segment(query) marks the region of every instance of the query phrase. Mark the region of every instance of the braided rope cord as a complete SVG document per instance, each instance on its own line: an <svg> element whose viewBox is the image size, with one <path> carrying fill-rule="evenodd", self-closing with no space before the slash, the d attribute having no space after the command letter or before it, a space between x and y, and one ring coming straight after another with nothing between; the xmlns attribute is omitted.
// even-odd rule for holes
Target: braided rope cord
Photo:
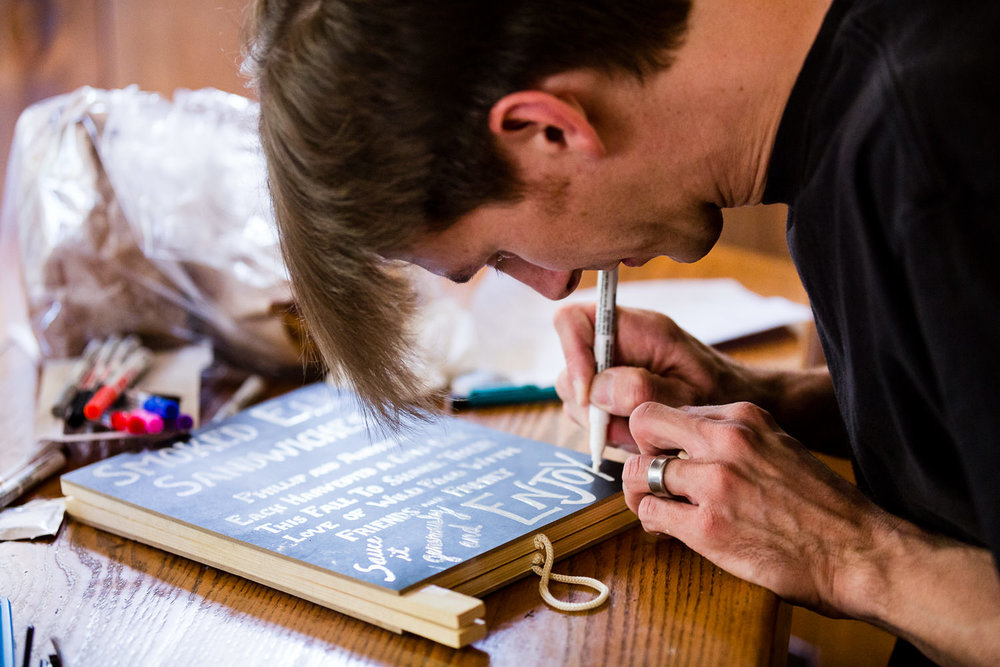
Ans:
<svg viewBox="0 0 1000 667"><path fill-rule="evenodd" d="M544 601L555 609L567 612L583 611L596 608L602 605L609 598L609 589L603 582L589 577L565 575L551 572L554 559L553 547L548 537L540 533L534 536L534 547L543 553L535 553L531 569L540 576L539 589L540 594ZM550 579L563 583L587 587L597 591L598 595L591 600L583 602L567 602L555 598L548 589Z"/></svg>

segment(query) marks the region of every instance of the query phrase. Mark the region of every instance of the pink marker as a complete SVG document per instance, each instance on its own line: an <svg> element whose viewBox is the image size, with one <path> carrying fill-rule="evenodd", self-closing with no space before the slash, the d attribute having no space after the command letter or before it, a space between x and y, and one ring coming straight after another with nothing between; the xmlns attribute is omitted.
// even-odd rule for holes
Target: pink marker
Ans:
<svg viewBox="0 0 1000 667"><path fill-rule="evenodd" d="M142 409L138 409L130 412L127 426L128 432L135 434L158 434L164 430L164 422L162 418L154 413Z"/></svg>

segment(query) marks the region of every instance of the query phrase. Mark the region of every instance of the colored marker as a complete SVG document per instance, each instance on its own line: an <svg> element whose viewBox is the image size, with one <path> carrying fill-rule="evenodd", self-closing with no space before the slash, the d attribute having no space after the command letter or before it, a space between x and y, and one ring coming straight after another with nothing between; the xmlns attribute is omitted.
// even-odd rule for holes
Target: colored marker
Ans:
<svg viewBox="0 0 1000 667"><path fill-rule="evenodd" d="M597 374L613 365L615 324L616 293L618 278L617 267L611 271L598 271L598 300L595 319L595 330L594 351ZM590 426L589 441L593 471L598 471L602 460L607 437L607 432L610 416L600 408L590 405L589 412L589 422Z"/></svg>
<svg viewBox="0 0 1000 667"><path fill-rule="evenodd" d="M553 401L558 400L558 396L554 387L542 387L532 384L525 385L513 385L488 387L473 389L466 395L455 394L451 396L450 404L452 408L457 410L496 406L524 404L529 403Z"/></svg>
<svg viewBox="0 0 1000 667"><path fill-rule="evenodd" d="M96 353L91 367L79 384L63 414L67 426L74 429L82 426L88 418L85 411L97 390L111 377L115 375L121 370L122 366L137 348L139 344L139 338L132 334L123 339L116 334L106 338Z"/></svg>
<svg viewBox="0 0 1000 667"><path fill-rule="evenodd" d="M11 604L7 598L0 598L0 665L5 666L15 667L15 652L12 617Z"/></svg>
<svg viewBox="0 0 1000 667"><path fill-rule="evenodd" d="M87 344L80 358L75 365L64 387L51 408L52 415L61 419L65 417L74 397L78 393L81 383L93 367L96 356L101 347L101 341L92 338Z"/></svg>
<svg viewBox="0 0 1000 667"><path fill-rule="evenodd" d="M261 376L255 374L247 377L241 385L227 402L222 405L211 418L210 422L216 422L229 417L237 413L252 403L263 391L265 387L265 382Z"/></svg>
<svg viewBox="0 0 1000 667"><path fill-rule="evenodd" d="M118 371L135 350L139 348L141 343L138 337L132 333L119 341L117 345L113 348L106 367L106 373L103 378L98 378L102 383Z"/></svg>
<svg viewBox="0 0 1000 667"><path fill-rule="evenodd" d="M26 629L25 640L23 650L23 654L22 665L25 667L29 667L31 660L31 654L33 646L34 630L34 625L28 625Z"/></svg>
<svg viewBox="0 0 1000 667"><path fill-rule="evenodd" d="M145 434L157 434L163 432L165 425L163 418L156 414L142 409L137 409L128 413L127 429L129 433L140 435Z"/></svg>
<svg viewBox="0 0 1000 667"><path fill-rule="evenodd" d="M94 395L94 389L81 389L74 397L65 417L65 424L70 428L75 429L83 426L86 420L84 413L84 408Z"/></svg>
<svg viewBox="0 0 1000 667"><path fill-rule="evenodd" d="M164 429L168 431L188 431L193 427L194 421L192 416L181 412L176 418L169 420L164 420Z"/></svg>
<svg viewBox="0 0 1000 667"><path fill-rule="evenodd" d="M128 432L128 422L130 415L127 411L121 410L108 410L99 419L100 424L110 430L121 432Z"/></svg>
<svg viewBox="0 0 1000 667"><path fill-rule="evenodd" d="M81 390L92 390L97 388L110 372L109 363L116 347L121 339L119 335L113 335L105 339L95 357L94 364L81 383Z"/></svg>
<svg viewBox="0 0 1000 667"><path fill-rule="evenodd" d="M48 657L51 667L61 667L65 664L62 655L60 644L55 636L50 637L50 641L53 647L54 653L50 654Z"/></svg>
<svg viewBox="0 0 1000 667"><path fill-rule="evenodd" d="M128 409L141 408L159 415L165 420L174 419L179 415L180 401L179 397L157 394L135 389L127 389L121 396L118 403L124 403L124 407Z"/></svg>
<svg viewBox="0 0 1000 667"><path fill-rule="evenodd" d="M97 421L107 408L111 406L119 397L123 391L134 383L142 373L148 369L152 359L152 353L147 348L141 347L133 352L129 357L125 359L115 375L111 377L96 391L84 408L84 415L88 420Z"/></svg>
<svg viewBox="0 0 1000 667"><path fill-rule="evenodd" d="M119 336L113 335L103 341L100 348L95 355L94 362L79 384L78 390L74 394L64 415L66 424L71 428L78 428L83 425L86 419L83 411L86 405L92 397L95 390L99 387L102 380L109 372L108 365L115 348L121 340Z"/></svg>
<svg viewBox="0 0 1000 667"><path fill-rule="evenodd" d="M0 484L0 509L2 509L64 466L67 458L60 447L56 446L35 459Z"/></svg>

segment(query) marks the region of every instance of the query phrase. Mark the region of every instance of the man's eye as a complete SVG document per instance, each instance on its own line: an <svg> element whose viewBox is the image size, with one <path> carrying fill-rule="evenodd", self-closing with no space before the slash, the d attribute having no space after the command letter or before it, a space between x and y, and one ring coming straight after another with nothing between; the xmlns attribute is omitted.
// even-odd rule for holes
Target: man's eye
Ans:
<svg viewBox="0 0 1000 667"><path fill-rule="evenodd" d="M513 257L511 254L502 251L495 254L494 257L490 263L491 265L496 271L501 272L503 271L503 262Z"/></svg>

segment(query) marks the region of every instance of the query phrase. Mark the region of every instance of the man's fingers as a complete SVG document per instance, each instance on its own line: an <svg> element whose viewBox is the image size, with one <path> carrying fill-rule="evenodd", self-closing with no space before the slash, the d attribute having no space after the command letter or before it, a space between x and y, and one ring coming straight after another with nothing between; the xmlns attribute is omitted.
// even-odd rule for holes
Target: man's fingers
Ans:
<svg viewBox="0 0 1000 667"><path fill-rule="evenodd" d="M592 381L589 402L616 415L628 416L641 404L650 401L672 406L686 405L691 394L689 385L682 379L669 374L665 376L654 373L645 368L624 366L617 366L608 369L595 376Z"/></svg>
<svg viewBox="0 0 1000 667"><path fill-rule="evenodd" d="M781 430L769 412L749 402L738 402L728 404L685 407L685 411L692 416L697 416L716 421L738 421L750 424L755 424L765 428L770 431L777 431Z"/></svg>
<svg viewBox="0 0 1000 667"><path fill-rule="evenodd" d="M623 469L622 477L624 498L628 507L632 512L637 513L639 503L643 496L650 493L646 478L650 463L654 457L647 455L636 455L626 459Z"/></svg>
<svg viewBox="0 0 1000 667"><path fill-rule="evenodd" d="M631 433L641 453L654 456L665 451L683 450L692 458L696 458L708 450L708 442L703 436L705 418L699 415L693 414L687 409L677 409L658 403L648 402L640 405L632 412L629 422Z"/></svg>
<svg viewBox="0 0 1000 667"><path fill-rule="evenodd" d="M579 403L576 398L573 386L567 370L563 369L559 374L555 384L555 388L558 395L563 404L563 410L578 424L586 424L587 416L587 406Z"/></svg>
<svg viewBox="0 0 1000 667"><path fill-rule="evenodd" d="M623 417L612 417L609 423L608 432L608 444L619 447L633 453L638 453L638 449L630 430L628 419Z"/></svg>
<svg viewBox="0 0 1000 667"><path fill-rule="evenodd" d="M572 397L572 402L584 407L589 404L590 383L596 371L593 347L594 337L593 305L572 304L561 307L557 310L554 317L554 325L559 338L566 364L566 378L563 389L567 394L559 394L565 402Z"/></svg>
<svg viewBox="0 0 1000 667"><path fill-rule="evenodd" d="M662 486L666 492L686 502L691 501L695 505L699 486L705 478L704 464L686 458L682 455L667 462L661 473ZM648 476L650 471L650 466L656 456L641 454L627 459L623 472L623 490L627 505L635 512L643 496L651 493Z"/></svg>
<svg viewBox="0 0 1000 667"><path fill-rule="evenodd" d="M680 538L687 533L683 526L695 516L696 507L682 500L672 500L654 496L650 492L647 476L652 456L641 455L631 457L626 461L623 473L623 487L625 500L629 508L637 515L647 532L668 534ZM686 473L681 464L690 465L694 462L677 459L667 464L664 479L667 490L681 496L671 485L687 488L680 480Z"/></svg>
<svg viewBox="0 0 1000 667"><path fill-rule="evenodd" d="M565 370L559 374L556 384L556 390L563 402L563 411L578 425L584 428L589 428L589 407L576 403L573 399L567 374ZM630 430L628 420L628 412L623 416L612 416L608 426L607 438L609 445L620 446L632 452L638 451Z"/></svg>
<svg viewBox="0 0 1000 667"><path fill-rule="evenodd" d="M699 510L696 506L683 502L668 500L647 494L639 503L635 512L646 532L668 535L676 538L685 543L689 533L688 526L695 518Z"/></svg>
<svg viewBox="0 0 1000 667"><path fill-rule="evenodd" d="M645 369L634 367L611 367L593 378L590 394L590 403L612 414L622 416L629 416L637 406L647 401L656 400L655 384L658 379Z"/></svg>

